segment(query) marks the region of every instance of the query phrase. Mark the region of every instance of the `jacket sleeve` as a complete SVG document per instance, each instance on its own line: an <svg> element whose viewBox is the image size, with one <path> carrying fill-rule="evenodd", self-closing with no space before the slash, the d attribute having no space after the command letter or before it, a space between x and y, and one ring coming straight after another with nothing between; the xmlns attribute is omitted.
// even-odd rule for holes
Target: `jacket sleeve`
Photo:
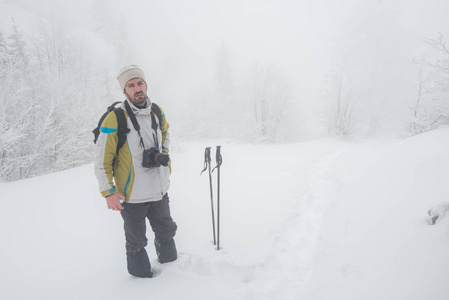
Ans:
<svg viewBox="0 0 449 300"><path fill-rule="evenodd" d="M162 151L168 153L169 153L170 143L170 135L169 124L167 121L164 111L160 108L162 116Z"/></svg>
<svg viewBox="0 0 449 300"><path fill-rule="evenodd" d="M170 140L170 135L169 124L166 118L164 111L159 107L161 111L162 117L162 143L162 152L169 154ZM171 162L169 162L168 165L169 171L171 175L172 169Z"/></svg>
<svg viewBox="0 0 449 300"><path fill-rule="evenodd" d="M113 163L116 156L116 151L118 140L117 132L118 126L117 119L115 113L111 112L104 120L100 129L100 134L96 146L94 167L96 176L99 184L99 189L103 197L108 196L116 192L113 180Z"/></svg>

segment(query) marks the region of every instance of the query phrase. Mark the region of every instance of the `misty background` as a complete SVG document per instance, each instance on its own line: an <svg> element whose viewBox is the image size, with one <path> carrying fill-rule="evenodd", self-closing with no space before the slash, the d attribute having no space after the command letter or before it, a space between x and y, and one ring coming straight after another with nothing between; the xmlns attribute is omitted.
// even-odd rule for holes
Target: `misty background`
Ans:
<svg viewBox="0 0 449 300"><path fill-rule="evenodd" d="M73 2L62 1L0 0L0 181L16 180L92 162L93 144L92 130L110 103L125 99L116 79L117 71L126 64L137 64L145 71L150 99L163 107L170 125L175 148L184 140L221 139L247 143L290 143L328 137L387 138L401 138L428 131L449 123L449 52L445 42L449 40L449 2L445 0L419 1L348 0L288 1L137 1L81 0Z"/></svg>

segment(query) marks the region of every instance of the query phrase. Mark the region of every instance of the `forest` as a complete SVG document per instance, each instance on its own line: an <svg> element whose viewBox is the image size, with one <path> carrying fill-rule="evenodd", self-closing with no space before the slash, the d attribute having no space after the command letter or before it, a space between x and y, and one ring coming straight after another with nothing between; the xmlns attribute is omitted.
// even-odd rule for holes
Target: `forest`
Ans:
<svg viewBox="0 0 449 300"><path fill-rule="evenodd" d="M148 73L149 96L167 112L173 136L178 140L225 139L254 144L288 143L328 137L347 138L405 137L422 133L449 124L449 53L447 23L430 23L411 34L407 29L414 19L410 11L405 22L398 12L402 6L371 1L349 9L350 1L338 13L329 8L324 13L328 23L315 21L317 14L323 14L322 7L299 2L296 7L288 1L255 3L248 1L246 7L239 7L233 0L229 6L203 3L192 7L178 2L176 7L156 1L146 4L138 1L132 2L134 6L145 6L145 17L130 23L128 7L119 1L91 0L64 9L54 1L38 5L28 1L0 1L0 150L0 181L11 181L62 170L90 163L94 147L92 130L110 103L124 99L116 81L116 71L125 64L137 63ZM287 3L301 18L299 22L281 5ZM402 4L415 14L417 6ZM329 34L329 29L338 25L338 29Z"/></svg>

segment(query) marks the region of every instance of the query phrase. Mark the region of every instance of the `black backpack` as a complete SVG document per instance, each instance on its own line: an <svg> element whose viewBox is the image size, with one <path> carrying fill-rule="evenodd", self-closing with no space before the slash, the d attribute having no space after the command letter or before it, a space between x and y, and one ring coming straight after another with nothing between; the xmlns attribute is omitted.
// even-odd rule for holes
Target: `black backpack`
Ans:
<svg viewBox="0 0 449 300"><path fill-rule="evenodd" d="M97 127L92 131L94 135L94 143L96 143L98 139L100 133L100 129L101 125L108 114L112 112L116 114L118 125L118 129L117 134L118 138L118 142L116 151L117 155L120 149L125 143L127 134L130 130L127 126L127 121L125 116L124 111L121 107L114 107L118 104L123 102L117 101L108 107L106 112L102 116L99 121ZM158 119L160 128L162 131L162 114L159 106L154 103L152 103L151 109L156 115Z"/></svg>

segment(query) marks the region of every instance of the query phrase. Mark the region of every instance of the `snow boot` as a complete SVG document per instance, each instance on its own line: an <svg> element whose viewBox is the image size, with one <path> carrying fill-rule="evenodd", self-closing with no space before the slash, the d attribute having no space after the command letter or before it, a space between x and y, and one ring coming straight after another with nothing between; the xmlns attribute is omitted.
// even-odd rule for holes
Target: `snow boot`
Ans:
<svg viewBox="0 0 449 300"><path fill-rule="evenodd" d="M159 242L156 238L155 243L156 252L158 256L158 261L161 263L166 263L174 261L177 259L177 251L174 239L172 237L170 240L163 242Z"/></svg>
<svg viewBox="0 0 449 300"><path fill-rule="evenodd" d="M127 266L129 274L138 277L145 278L149 278L153 277L153 274L151 270L151 264L150 262L146 251L144 247L138 251L133 253L127 253Z"/></svg>

